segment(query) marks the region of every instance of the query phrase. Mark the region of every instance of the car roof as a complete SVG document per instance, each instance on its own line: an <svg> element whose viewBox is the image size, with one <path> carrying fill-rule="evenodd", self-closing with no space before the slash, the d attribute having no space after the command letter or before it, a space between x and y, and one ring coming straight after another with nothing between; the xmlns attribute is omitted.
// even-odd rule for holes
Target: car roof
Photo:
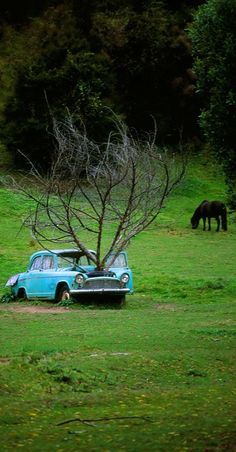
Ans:
<svg viewBox="0 0 236 452"><path fill-rule="evenodd" d="M81 255L85 254L84 251L82 251L78 249L61 249L57 250L53 250L49 251L51 252L58 255ZM87 250L92 254L96 254L94 250Z"/></svg>
<svg viewBox="0 0 236 452"><path fill-rule="evenodd" d="M47 255L54 254L62 256L73 257L79 257L85 254L84 252L78 249L63 249L47 250L43 249L41 250L36 251L38 252L33 253L32 257L35 256L42 254ZM96 254L94 250L87 250L92 254Z"/></svg>

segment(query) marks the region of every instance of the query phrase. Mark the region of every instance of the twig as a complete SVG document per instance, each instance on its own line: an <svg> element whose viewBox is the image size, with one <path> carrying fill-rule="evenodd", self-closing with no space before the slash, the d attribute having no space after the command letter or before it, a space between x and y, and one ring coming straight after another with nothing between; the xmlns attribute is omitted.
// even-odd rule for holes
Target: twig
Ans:
<svg viewBox="0 0 236 452"><path fill-rule="evenodd" d="M75 418L66 420L61 422L55 425L59 426L74 422L79 422L85 424L87 424L91 426L96 426L91 423L96 422L101 422L115 420L135 419L140 419L149 422L153 422L153 420L148 416L119 416L117 417L106 417L94 419L87 419Z"/></svg>

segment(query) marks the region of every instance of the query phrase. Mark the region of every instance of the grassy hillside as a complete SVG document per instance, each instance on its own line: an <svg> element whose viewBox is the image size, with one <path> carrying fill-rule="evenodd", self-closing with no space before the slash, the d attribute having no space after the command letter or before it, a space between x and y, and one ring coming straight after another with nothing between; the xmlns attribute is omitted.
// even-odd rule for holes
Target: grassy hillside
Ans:
<svg viewBox="0 0 236 452"><path fill-rule="evenodd" d="M194 210L203 199L220 199L225 201L225 187L220 169L213 166L206 160L201 167L197 161L190 164L184 181L176 190L157 219L148 230L134 238L128 250L129 256L129 262L134 272L136 294L141 293L144 298L152 296L161 299L170 298L173 289L173 294L185 297L186 294L196 296L196 290L215 281L222 280L221 285L229 288L235 282L232 278L234 272L236 255L234 251L236 236L236 226L235 219L229 214L229 229L227 233L215 233L216 222L212 219L212 232L203 232L201 223L197 230L191 230L190 219ZM9 275L23 271L27 265L29 255L39 248L27 229L22 226L22 222L30 208L30 202L3 188L0 188L0 251L1 255L0 290L4 290L4 284ZM86 239L90 248L96 246L88 235Z"/></svg>
<svg viewBox="0 0 236 452"><path fill-rule="evenodd" d="M201 225L196 231L190 228L190 218L197 205L205 198L225 200L225 188L220 171L205 160L203 166L193 161L184 182L176 191L155 223L145 232L135 238L128 249L129 261L134 273L135 294L129 297L127 305L123 310L88 308L78 305L61 308L49 303L5 303L0 305L1 328L0 339L0 443L2 451L9 452L16 448L26 451L155 451L234 451L236 442L235 416L236 410L235 360L236 252L236 226L230 214L228 232L215 233L215 223L211 232L203 232ZM37 248L26 229L19 229L29 205L17 195L0 188L0 211L1 263L0 282L2 294L7 277L26 268L29 254Z"/></svg>

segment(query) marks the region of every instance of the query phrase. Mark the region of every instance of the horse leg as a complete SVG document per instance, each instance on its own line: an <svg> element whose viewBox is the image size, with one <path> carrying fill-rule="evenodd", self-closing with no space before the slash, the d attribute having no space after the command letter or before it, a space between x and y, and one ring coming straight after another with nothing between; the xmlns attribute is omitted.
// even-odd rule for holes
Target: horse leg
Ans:
<svg viewBox="0 0 236 452"><path fill-rule="evenodd" d="M217 218L216 216L217 226L216 232L219 232L220 228L220 222L219 215Z"/></svg>
<svg viewBox="0 0 236 452"><path fill-rule="evenodd" d="M211 231L211 219L212 218L208 217L208 231Z"/></svg>
<svg viewBox="0 0 236 452"><path fill-rule="evenodd" d="M206 217L203 217L203 231L205 231L206 227Z"/></svg>
<svg viewBox="0 0 236 452"><path fill-rule="evenodd" d="M226 208L225 208L222 213L221 216L221 225L223 230L226 231L227 231L227 215Z"/></svg>

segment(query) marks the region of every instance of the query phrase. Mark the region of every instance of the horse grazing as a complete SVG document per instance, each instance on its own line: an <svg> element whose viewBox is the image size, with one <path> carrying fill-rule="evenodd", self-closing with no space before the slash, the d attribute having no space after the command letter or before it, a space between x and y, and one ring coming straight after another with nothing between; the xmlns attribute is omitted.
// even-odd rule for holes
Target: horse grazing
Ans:
<svg viewBox="0 0 236 452"><path fill-rule="evenodd" d="M216 231L218 232L220 229L220 216L221 218L221 225L223 230L227 231L227 211L226 207L224 203L220 201L210 201L204 200L196 209L191 219L192 229L196 229L198 227L200 219L203 218L203 229L205 232L206 226L206 219L208 219L208 230L211 231L211 218L215 218L217 222L217 227Z"/></svg>

